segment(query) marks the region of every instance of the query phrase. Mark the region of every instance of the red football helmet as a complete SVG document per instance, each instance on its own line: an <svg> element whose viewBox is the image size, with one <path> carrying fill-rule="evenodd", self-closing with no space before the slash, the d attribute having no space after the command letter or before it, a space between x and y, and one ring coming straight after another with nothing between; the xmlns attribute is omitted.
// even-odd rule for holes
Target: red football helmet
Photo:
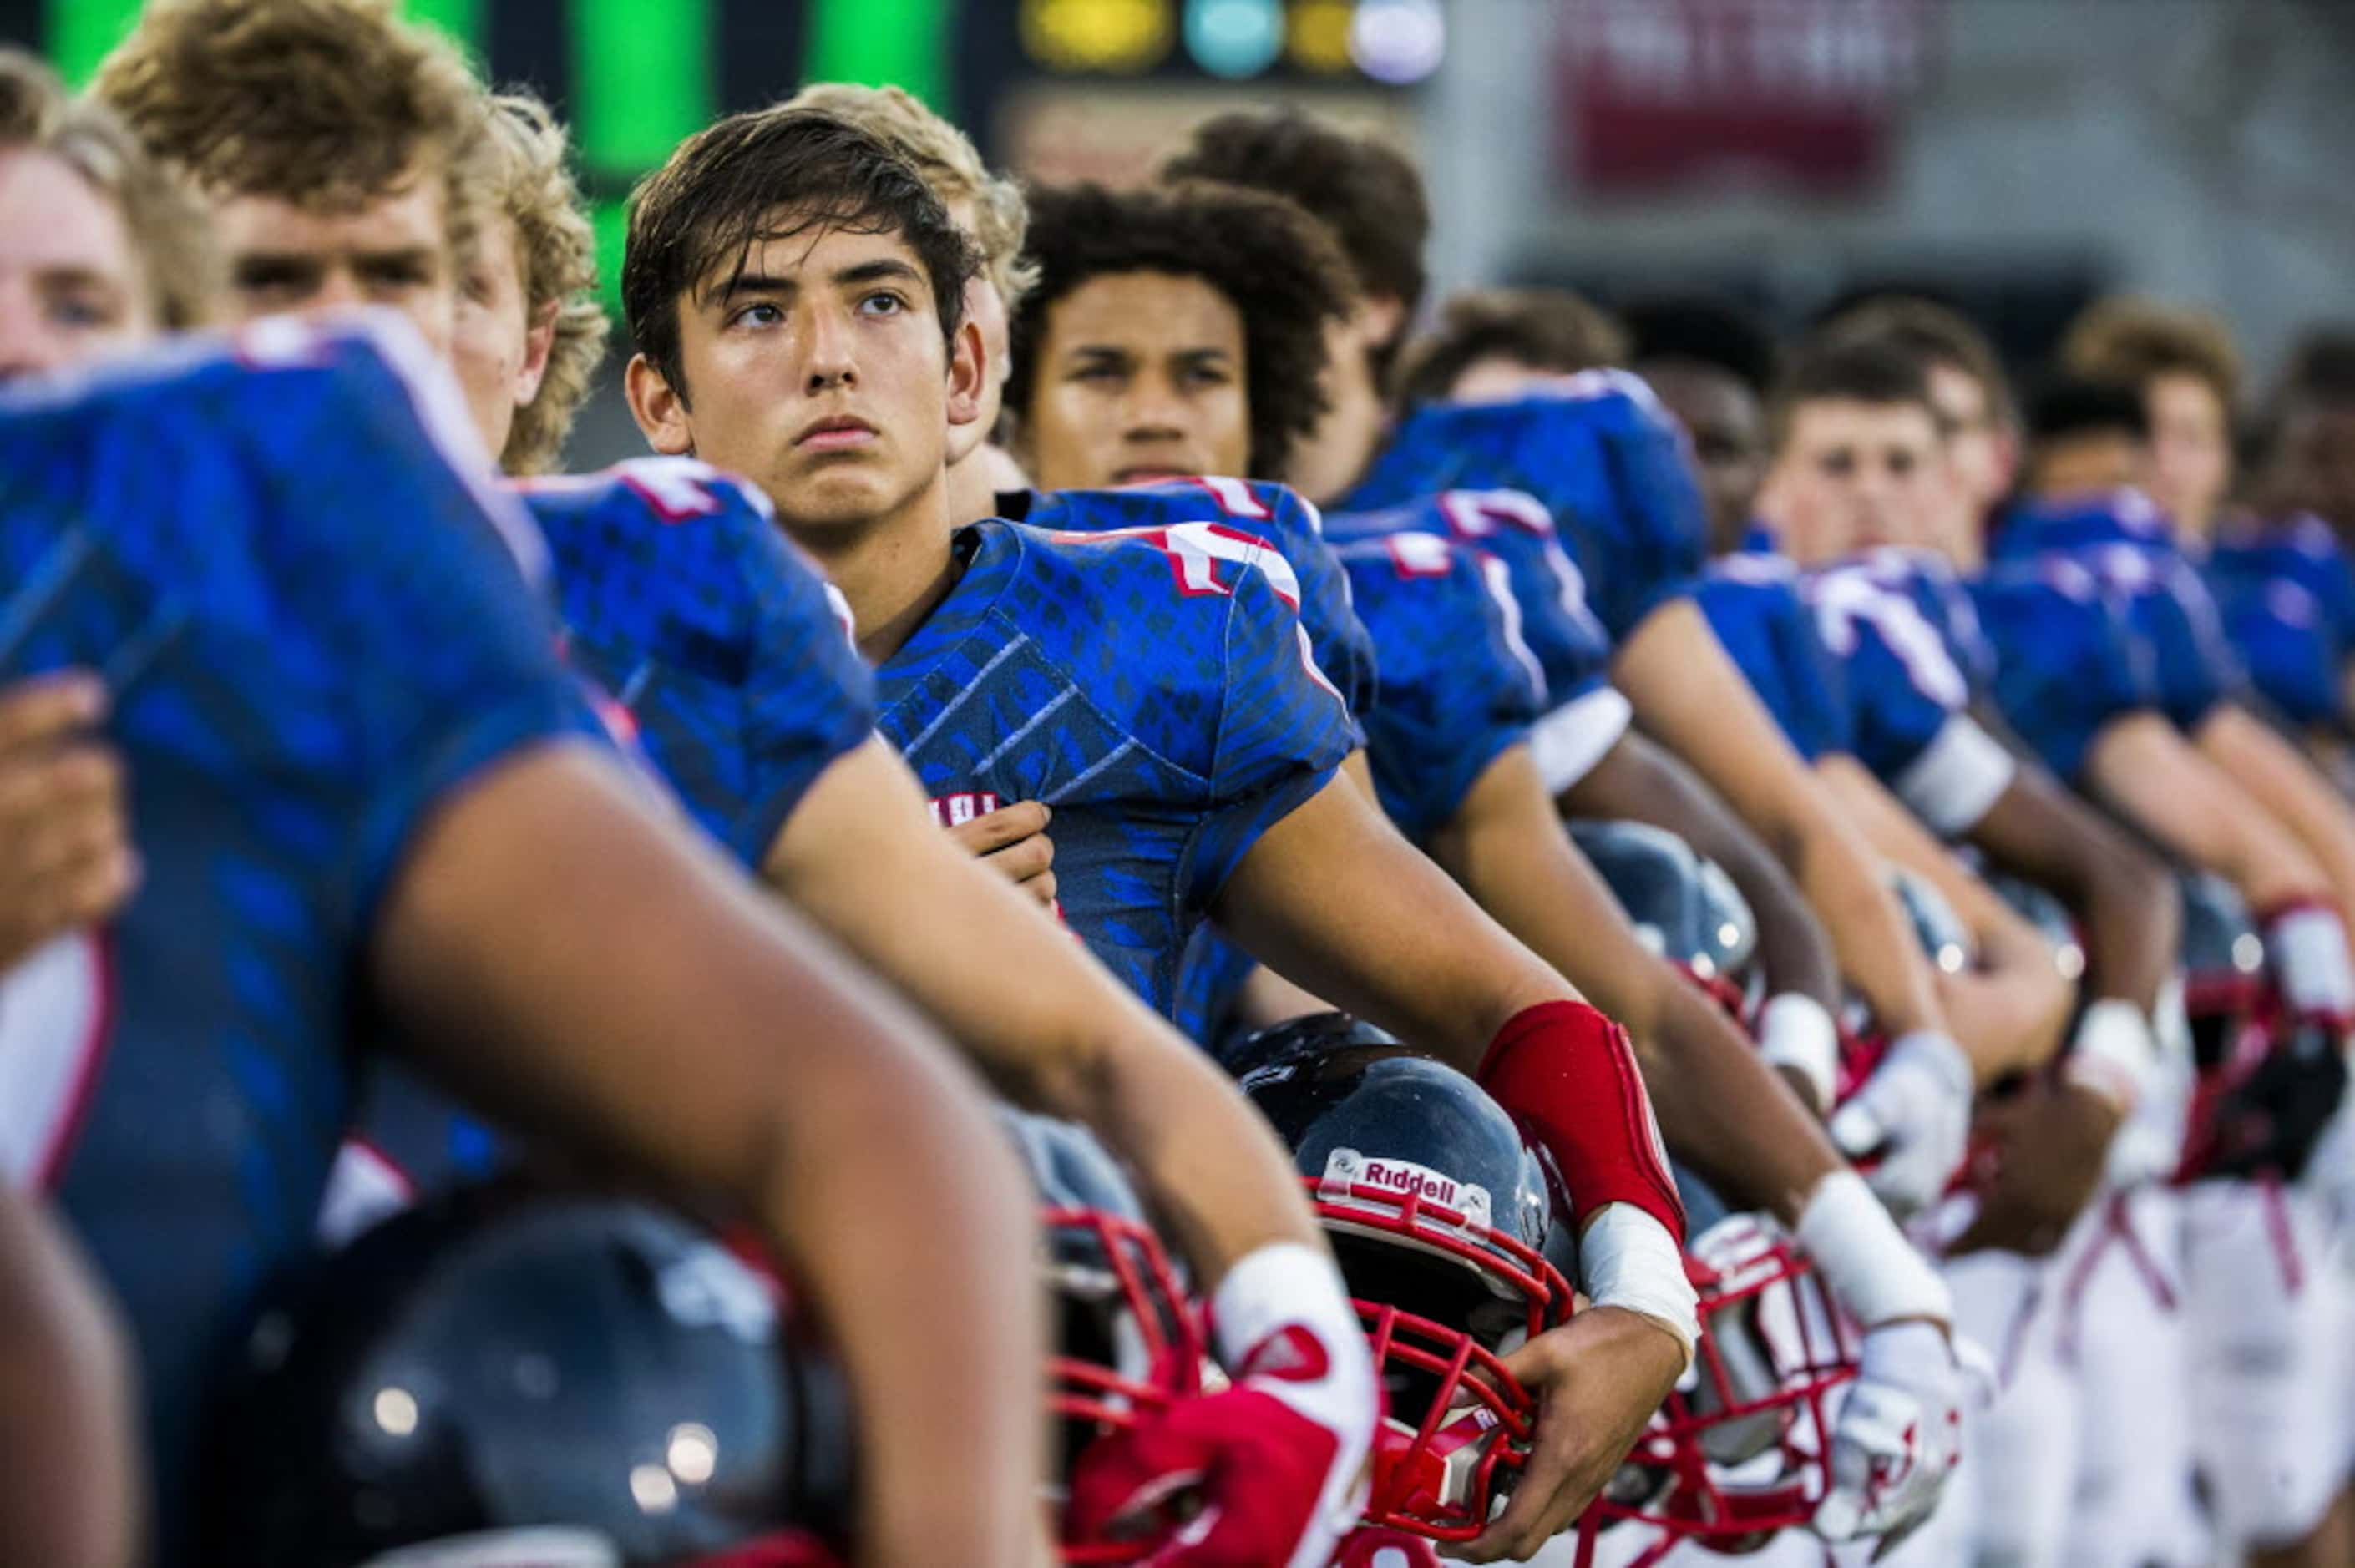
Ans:
<svg viewBox="0 0 2355 1568"><path fill-rule="evenodd" d="M1060 1436L1060 1476L1086 1446L1108 1433L1133 1425L1143 1415L1199 1392L1204 1347L1198 1313L1120 1168L1083 1128L1049 1118L1000 1108L1040 1192L1045 1277L1056 1318L1047 1401ZM1150 1551L1158 1531L1141 1528L1135 1539L1062 1538L1061 1557L1070 1563L1119 1563L1139 1560Z"/></svg>
<svg viewBox="0 0 2355 1568"><path fill-rule="evenodd" d="M1770 1218L1736 1213L1721 1220L1689 1244L1686 1267L1699 1295L1702 1332L1694 1363L1582 1523L1581 1563L1590 1559L1593 1537L1606 1527L1647 1528L1656 1534L1628 1567L1646 1568L1683 1541L1728 1555L1759 1550L1784 1529L1805 1524L1830 1486L1828 1393L1857 1373L1857 1333L1828 1295L1808 1259Z"/></svg>

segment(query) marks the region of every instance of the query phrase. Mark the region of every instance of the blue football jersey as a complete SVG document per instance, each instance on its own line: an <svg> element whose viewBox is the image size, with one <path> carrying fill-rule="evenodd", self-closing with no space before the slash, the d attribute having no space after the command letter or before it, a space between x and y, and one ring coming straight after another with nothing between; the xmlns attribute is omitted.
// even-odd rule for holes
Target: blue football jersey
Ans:
<svg viewBox="0 0 2355 1568"><path fill-rule="evenodd" d="M2342 671L2355 650L2355 574L2329 525L2309 515L2277 524L2240 523L2221 530L2207 557L2205 574L2222 620L2226 637L2240 656L2253 686L2283 715L2300 726L2341 723L2344 714Z"/></svg>
<svg viewBox="0 0 2355 1568"><path fill-rule="evenodd" d="M1935 628L1922 615L1913 598L1888 590L1868 567L1840 565L1807 576L1804 590L1820 643L1835 664L1849 723L1849 749L1875 776L1891 783L1906 775L1955 720L1965 715L1971 698L1971 687Z"/></svg>
<svg viewBox="0 0 2355 1568"><path fill-rule="evenodd" d="M1835 685L1835 670L1819 639L1812 613L1801 596L1797 569L1786 557L1766 551L1744 549L1714 560L1693 597L1721 643L1799 754L1811 763L1825 755L1849 751L1853 744L1847 709Z"/></svg>
<svg viewBox="0 0 2355 1568"><path fill-rule="evenodd" d="M2062 780L2075 781L2094 739L2114 721L2158 705L2156 671L2150 650L2137 633L2126 612L2091 570L2063 553L1998 562L1970 585L1975 611L1997 658L1989 694L2023 744Z"/></svg>
<svg viewBox="0 0 2355 1568"><path fill-rule="evenodd" d="M130 821L147 870L140 893L105 929L59 940L10 975L0 1004L0 1123L9 1179L49 1187L125 1309L141 1362L162 1562L181 1560L203 1392L215 1359L242 1329L263 1278L304 1253L352 1096L351 1020L366 999L366 956L379 908L403 857L445 798L525 747L602 733L579 683L558 662L554 623L526 576L545 567L544 547L512 501L463 476L483 461L467 436L449 459L440 438L464 418L446 384L413 381L397 364L423 352L410 338L272 322L240 335L232 353L199 343L96 376L78 393L17 393L0 400L0 680L78 663L103 671L115 697L105 729L128 763Z"/></svg>
<svg viewBox="0 0 2355 1568"><path fill-rule="evenodd" d="M1515 630L1538 661L1544 681L1544 713L1530 737L1542 777L1556 795L1576 782L1623 735L1630 714L1625 699L1608 684L1611 638L1587 601L1585 577L1561 543L1550 513L1533 497L1518 491L1452 491L1401 505L1359 513L1337 513L1327 519L1328 536L1342 542L1406 533L1440 534L1502 563L1518 618Z"/></svg>
<svg viewBox="0 0 2355 1568"><path fill-rule="evenodd" d="M873 679L849 640L847 607L814 565L782 535L765 498L745 482L687 459L644 459L591 476L530 480L519 486L550 547L570 659L615 697L629 713L646 756L698 821L744 863L756 870L803 794L826 767L873 733Z"/></svg>
<svg viewBox="0 0 2355 1568"><path fill-rule="evenodd" d="M742 481L689 459L636 459L598 474L537 479L517 485L549 542L568 660L621 704L642 756L697 822L755 874L794 807L826 767L873 734L872 676L848 638L848 610L837 591L780 532L764 496ZM335 1240L410 1200L487 1173L507 1157L507 1142L393 1061L368 1073L353 1145L339 1160L322 1231Z"/></svg>
<svg viewBox="0 0 2355 1568"><path fill-rule="evenodd" d="M1180 954L1209 903L1260 835L1322 788L1356 743L1341 696L1316 664L1298 617L1298 578L1273 545L1211 524L1109 533L1053 532L991 519L958 532L963 575L940 605L877 673L879 730L900 748L946 819L1028 799L1053 808L1060 903L1066 920L1101 959L1165 1016L1170 1013Z"/></svg>
<svg viewBox="0 0 2355 1568"><path fill-rule="evenodd" d="M1706 552L1705 513L1683 432L1641 379L1620 370L1597 370L1565 378L1558 387L1518 400L1489 404L1428 403L1411 409L1358 485L1334 510L1378 511L1451 490L1509 489L1528 493L1550 510L1564 544L1582 572L1593 610L1614 641L1623 641L1657 605L1689 589L1702 567Z"/></svg>
<svg viewBox="0 0 2355 1568"><path fill-rule="evenodd" d="M1319 667L1341 694L1362 742L1361 718L1374 702L1377 681L1375 646L1351 604L1349 587L1328 546L1319 509L1289 487L1273 482L1206 476L1106 489L1007 493L998 496L1002 517L1043 528L1082 533L1208 524L1268 541L1283 555L1298 581L1300 619Z"/></svg>
<svg viewBox="0 0 2355 1568"><path fill-rule="evenodd" d="M2103 591L2117 600L2137 636L2149 646L2158 705L2173 722L2187 728L2195 726L2218 704L2234 699L2247 682L2205 583L2168 535L2164 516L2139 493L2126 492L2023 504L2004 517L1990 544L1997 562L2062 555L2091 573Z"/></svg>
<svg viewBox="0 0 2355 1568"><path fill-rule="evenodd" d="M1433 533L1409 531L1344 545L1337 552L1351 581L1357 604L1374 638L1382 675L1379 701L1368 722L1369 759L1383 809L1407 837L1421 844L1454 818L1477 779L1510 747L1526 744L1543 706L1544 679L1537 660L1518 631L1518 612L1501 562Z"/></svg>
<svg viewBox="0 0 2355 1568"><path fill-rule="evenodd" d="M1859 572L1883 590L1905 597L1940 638L1948 657L1961 672L1975 702L1987 694L1994 677L1996 652L1979 622L1972 593L1946 558L1932 550L1881 546L1842 561L1843 569Z"/></svg>

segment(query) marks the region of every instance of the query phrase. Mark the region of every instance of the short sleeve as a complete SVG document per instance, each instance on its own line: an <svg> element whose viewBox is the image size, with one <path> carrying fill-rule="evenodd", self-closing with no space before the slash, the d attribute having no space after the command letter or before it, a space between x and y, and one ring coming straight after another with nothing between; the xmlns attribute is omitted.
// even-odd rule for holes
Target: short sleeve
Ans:
<svg viewBox="0 0 2355 1568"><path fill-rule="evenodd" d="M1623 643L1660 604L1690 592L1705 564L1707 549L1705 510L1684 436L1646 388L1626 392L1601 433L1600 452L1611 498L1620 514L1611 533L1618 546L1607 558L1589 562L1589 584L1596 610L1615 643Z"/></svg>
<svg viewBox="0 0 2355 1568"><path fill-rule="evenodd" d="M1746 581L1714 574L1700 582L1694 599L1719 641L1793 746L1808 761L1850 747L1849 726L1836 673L1817 639L1805 610L1787 583Z"/></svg>
<svg viewBox="0 0 2355 1568"><path fill-rule="evenodd" d="M1542 679L1517 629L1518 607L1503 582L1503 567L1433 535L1411 533L1348 546L1342 555L1375 641L1383 673L1378 705L1368 721L1369 762L1384 810L1411 841L1423 842L1455 816L1475 783L1503 751L1527 741L1540 711Z"/></svg>
<svg viewBox="0 0 2355 1568"><path fill-rule="evenodd" d="M1357 744L1349 715L1338 692L1317 666L1294 601L1277 589L1277 577L1254 561L1235 572L1228 593L1220 657L1219 717L1209 779L1210 799L1189 857L1188 880L1197 906L1208 904L1263 833L1323 788Z"/></svg>
<svg viewBox="0 0 2355 1568"><path fill-rule="evenodd" d="M742 698L748 781L732 843L746 863L758 863L812 784L833 762L860 745L873 733L876 710L873 676L852 645L847 607L815 567L763 519L736 538L756 619L755 658Z"/></svg>
<svg viewBox="0 0 2355 1568"><path fill-rule="evenodd" d="M1998 568L1973 587L1973 604L1996 655L1991 693L1998 709L2024 744L2060 779L2077 781L2094 741L2112 722L2156 705L2147 656L2137 648L2131 630L2096 593L2088 575L2061 561ZM2078 579L2074 585L2047 580L2055 574Z"/></svg>
<svg viewBox="0 0 2355 1568"><path fill-rule="evenodd" d="M1805 590L1824 647L1839 664L1847 695L1852 752L1881 779L1893 780L1915 762L1969 701L1969 686L1939 634L1910 599L1887 591L1858 571L1834 570L1811 578Z"/></svg>

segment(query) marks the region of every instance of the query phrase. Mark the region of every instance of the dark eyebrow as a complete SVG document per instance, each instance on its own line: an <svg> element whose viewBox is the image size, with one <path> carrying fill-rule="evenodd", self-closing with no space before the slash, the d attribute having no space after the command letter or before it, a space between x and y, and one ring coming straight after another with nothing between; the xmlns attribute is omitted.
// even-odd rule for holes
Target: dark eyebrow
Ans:
<svg viewBox="0 0 2355 1568"><path fill-rule="evenodd" d="M1231 351L1223 346L1201 346L1175 350L1170 356L1174 361L1189 366L1227 360L1232 357Z"/></svg>
<svg viewBox="0 0 2355 1568"><path fill-rule="evenodd" d="M851 285L885 280L919 280L921 276L916 268L907 262L890 258L882 258L850 266L835 272L833 280L837 285Z"/></svg>
<svg viewBox="0 0 2355 1568"><path fill-rule="evenodd" d="M743 272L732 276L710 290L705 297L706 302L723 303L740 295L752 293L793 294L798 286L791 280L762 273Z"/></svg>

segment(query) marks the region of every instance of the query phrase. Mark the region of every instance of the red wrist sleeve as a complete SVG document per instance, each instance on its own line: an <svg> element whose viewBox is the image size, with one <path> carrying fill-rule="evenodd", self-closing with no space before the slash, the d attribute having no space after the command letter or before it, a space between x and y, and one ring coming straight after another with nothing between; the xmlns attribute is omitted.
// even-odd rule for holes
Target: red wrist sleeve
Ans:
<svg viewBox="0 0 2355 1568"><path fill-rule="evenodd" d="M1550 1157L1565 1186L1575 1223L1608 1202L1629 1202L1655 1217L1682 1244L1686 1219L1628 1035L1617 1023L1582 1001L1554 1001L1533 1006L1514 1016L1487 1047L1477 1081L1511 1115L1528 1138Z"/></svg>

